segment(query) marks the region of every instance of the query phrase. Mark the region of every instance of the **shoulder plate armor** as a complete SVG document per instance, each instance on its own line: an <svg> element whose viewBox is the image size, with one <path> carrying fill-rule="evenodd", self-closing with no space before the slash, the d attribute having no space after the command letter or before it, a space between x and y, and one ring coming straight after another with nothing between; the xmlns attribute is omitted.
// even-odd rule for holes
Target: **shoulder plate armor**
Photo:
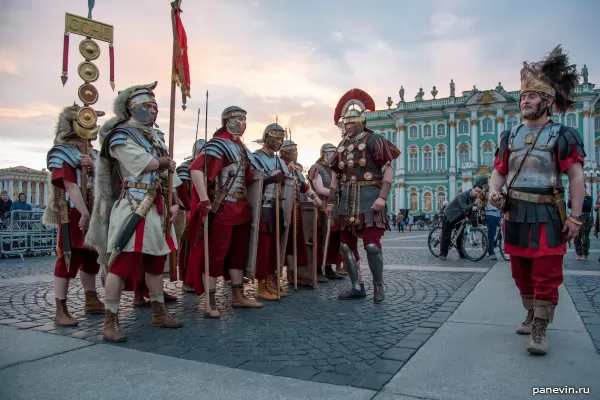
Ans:
<svg viewBox="0 0 600 400"><path fill-rule="evenodd" d="M504 131L501 133L499 141L499 145L496 151L495 156L500 158L501 160L504 156L505 152L508 147L508 142L511 132L511 131L515 129L513 126L512 130L508 130ZM519 125L518 127L523 125Z"/></svg>
<svg viewBox="0 0 600 400"><path fill-rule="evenodd" d="M79 148L75 145L71 144L62 144L53 146L47 154L47 167L49 171L61 168L65 162L71 167L76 169L80 166L81 162L81 152Z"/></svg>
<svg viewBox="0 0 600 400"><path fill-rule="evenodd" d="M180 165L176 168L176 171L179 178L183 181L189 181L191 180L191 176L189 170L190 164L191 166L191 161L187 160Z"/></svg>
<svg viewBox="0 0 600 400"><path fill-rule="evenodd" d="M332 178L332 172L330 169L319 163L316 163L310 168L318 170L319 174L320 174L323 186L327 189L330 189Z"/></svg>
<svg viewBox="0 0 600 400"><path fill-rule="evenodd" d="M569 127L563 125L560 130L557 142L559 147L559 156L560 160L566 159L572 156L574 145L577 150L579 156L585 157L586 155L584 148L584 143L579 133L575 128Z"/></svg>
<svg viewBox="0 0 600 400"><path fill-rule="evenodd" d="M129 139L134 140L139 145L143 147L147 152L151 152L153 148L152 144L136 129L134 128L120 126L116 128L108 134L102 146L100 155L107 158L109 149L115 146L126 144Z"/></svg>
<svg viewBox="0 0 600 400"><path fill-rule="evenodd" d="M305 184L307 183L307 181L302 171L298 170L294 170L294 173L300 183Z"/></svg>
<svg viewBox="0 0 600 400"><path fill-rule="evenodd" d="M258 150L252 154L252 164L255 169L259 169L263 171L268 173L277 169L282 170L284 174L289 174L289 171L284 161L279 157L270 157L262 151Z"/></svg>
<svg viewBox="0 0 600 400"><path fill-rule="evenodd" d="M245 153L246 157L250 160L252 159L252 154L245 144L237 144L230 140L222 138L214 138L208 141L201 151L201 154L209 155L219 159L226 157L230 163L237 163L242 161L243 155L240 150L240 146Z"/></svg>

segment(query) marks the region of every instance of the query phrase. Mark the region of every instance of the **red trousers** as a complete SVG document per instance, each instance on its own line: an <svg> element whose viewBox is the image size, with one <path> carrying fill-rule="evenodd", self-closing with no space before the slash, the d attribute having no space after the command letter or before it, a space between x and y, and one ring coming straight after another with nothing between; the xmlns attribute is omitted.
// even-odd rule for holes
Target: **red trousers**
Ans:
<svg viewBox="0 0 600 400"><path fill-rule="evenodd" d="M61 254L57 259L55 265L54 276L66 279L73 279L77 276L77 272L80 270L87 273L96 275L99 271L100 267L97 261L98 255L96 251L83 248L72 248L71 255L70 268L68 269L63 255Z"/></svg>
<svg viewBox="0 0 600 400"><path fill-rule="evenodd" d="M534 258L528 258L511 255L510 259L512 275L521 295L534 295L534 300L541 300L549 302L555 305L558 304L558 289L563 281L563 255L551 255Z"/></svg>
<svg viewBox="0 0 600 400"><path fill-rule="evenodd" d="M277 269L276 243L276 239L275 235L264 232L259 232L256 266L256 273L255 275L256 279L261 280L266 279L275 274Z"/></svg>
<svg viewBox="0 0 600 400"><path fill-rule="evenodd" d="M114 261L110 268L110 272L122 278L125 282L125 286L124 290L130 291L134 291L137 285L140 269L143 264L144 272L153 275L162 275L166 260L167 255L157 256L136 252L123 252Z"/></svg>

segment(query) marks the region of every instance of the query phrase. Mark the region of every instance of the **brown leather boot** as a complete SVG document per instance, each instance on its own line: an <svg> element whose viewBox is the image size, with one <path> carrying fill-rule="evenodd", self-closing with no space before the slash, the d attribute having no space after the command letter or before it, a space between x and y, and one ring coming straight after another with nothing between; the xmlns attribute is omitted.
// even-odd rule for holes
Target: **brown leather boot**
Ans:
<svg viewBox="0 0 600 400"><path fill-rule="evenodd" d="M206 318L220 318L220 313L217 307L216 302L216 291L213 290L209 292L205 292L205 302L209 300L210 308L210 312L207 313L205 309L203 309L204 314Z"/></svg>
<svg viewBox="0 0 600 400"><path fill-rule="evenodd" d="M178 328L183 326L183 323L177 320L171 315L167 313L163 302L153 301L151 302L152 308L152 316L151 325L155 327L174 328Z"/></svg>
<svg viewBox="0 0 600 400"><path fill-rule="evenodd" d="M104 314L105 310L104 304L100 301L97 295L97 291L85 291L85 303L84 310L86 314Z"/></svg>
<svg viewBox="0 0 600 400"><path fill-rule="evenodd" d="M533 321L534 313L534 295L521 295L522 299L522 303L524 307L527 311L527 314L525 319L517 329L516 333L523 335L529 335L531 332L531 325Z"/></svg>
<svg viewBox="0 0 600 400"><path fill-rule="evenodd" d="M232 308L262 308L264 304L252 300L245 297L243 290L243 286L232 286Z"/></svg>
<svg viewBox="0 0 600 400"><path fill-rule="evenodd" d="M110 310L106 309L105 314L104 324L102 334L105 341L112 342L122 342L127 340L126 334L121 330L118 319L118 314L113 314Z"/></svg>
<svg viewBox="0 0 600 400"><path fill-rule="evenodd" d="M267 282L267 288L271 293L277 297L277 287L275 281L269 280ZM287 297L287 291L286 293L280 285L279 294L279 298L283 298Z"/></svg>
<svg viewBox="0 0 600 400"><path fill-rule="evenodd" d="M547 327L553 320L555 305L549 302L541 300L535 300L534 317L532 325L529 343L527 350L530 354L543 355L547 354L548 347L546 339Z"/></svg>
<svg viewBox="0 0 600 400"><path fill-rule="evenodd" d="M69 327L70 326L74 326L78 325L79 321L73 317L71 315L69 311L65 300L64 302L55 297L56 311L54 321L57 325Z"/></svg>
<svg viewBox="0 0 600 400"><path fill-rule="evenodd" d="M266 280L259 280L258 283L258 290L257 297L263 300L272 301L276 301L277 299L277 295L272 293L269 289Z"/></svg>

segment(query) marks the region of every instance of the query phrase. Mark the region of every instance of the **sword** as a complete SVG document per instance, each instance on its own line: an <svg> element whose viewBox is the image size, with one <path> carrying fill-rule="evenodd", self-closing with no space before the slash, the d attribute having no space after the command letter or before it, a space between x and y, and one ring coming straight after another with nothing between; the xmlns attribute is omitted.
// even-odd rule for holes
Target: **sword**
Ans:
<svg viewBox="0 0 600 400"><path fill-rule="evenodd" d="M67 270L71 269L70 268L71 256L72 255L71 250L70 235L69 226L69 218L67 206L66 201L64 198L64 192L61 196L61 199L58 206L61 220L61 224L60 229L61 229L62 247L62 255L64 259Z"/></svg>
<svg viewBox="0 0 600 400"><path fill-rule="evenodd" d="M298 181L296 177L294 177L294 199L293 218L294 222L293 227L293 254L294 276L294 291L297 291L297 282L298 278L297 267L297 232L298 212L297 214L298 206L298 189L297 185Z"/></svg>
<svg viewBox="0 0 600 400"><path fill-rule="evenodd" d="M322 265L323 272L325 271L326 259L327 259L328 247L330 238L331 224L331 217L327 217L327 229L325 239L325 248L324 246Z"/></svg>
<svg viewBox="0 0 600 400"><path fill-rule="evenodd" d="M148 191L141 202L140 202L124 227L111 253L108 263L108 267L110 267L114 261L121 253L135 232L139 224L144 220L152 206L154 205L154 201L156 197L156 191Z"/></svg>

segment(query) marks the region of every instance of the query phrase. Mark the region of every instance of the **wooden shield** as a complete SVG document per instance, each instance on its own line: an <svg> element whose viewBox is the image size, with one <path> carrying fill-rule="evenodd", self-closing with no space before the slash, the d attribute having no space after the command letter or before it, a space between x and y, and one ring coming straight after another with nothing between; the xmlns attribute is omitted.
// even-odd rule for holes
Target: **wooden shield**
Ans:
<svg viewBox="0 0 600 400"><path fill-rule="evenodd" d="M288 237L289 237L293 214L294 194L294 178L290 176L286 176L284 181L282 184L282 194L280 198L280 207L282 211L281 219L283 219L284 231L280 233L280 266L284 264Z"/></svg>
<svg viewBox="0 0 600 400"><path fill-rule="evenodd" d="M248 256L244 276L252 280L255 278L258 241L260 225L260 215L262 206L262 202L264 178L263 172L259 170L253 170L253 183L247 187L246 199L250 206L252 213L251 232L250 232Z"/></svg>
<svg viewBox="0 0 600 400"><path fill-rule="evenodd" d="M318 261L317 252L318 247L317 236L318 227L317 218L318 215L316 206L310 201L302 201L300 204L304 234L307 250L307 258L308 262L306 266L299 267L298 272L298 276L305 279L309 279L313 280L313 289L318 287L316 262Z"/></svg>

